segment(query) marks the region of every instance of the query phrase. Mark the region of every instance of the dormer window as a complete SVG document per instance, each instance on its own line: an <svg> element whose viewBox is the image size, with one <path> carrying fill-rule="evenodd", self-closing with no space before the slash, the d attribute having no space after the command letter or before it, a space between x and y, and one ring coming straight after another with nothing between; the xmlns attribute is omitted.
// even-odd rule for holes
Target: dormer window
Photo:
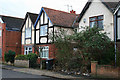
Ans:
<svg viewBox="0 0 120 80"><path fill-rule="evenodd" d="M31 28L26 28L26 38L31 38Z"/></svg>
<svg viewBox="0 0 120 80"><path fill-rule="evenodd" d="M40 36L46 36L47 34L47 25L44 25L40 27Z"/></svg>

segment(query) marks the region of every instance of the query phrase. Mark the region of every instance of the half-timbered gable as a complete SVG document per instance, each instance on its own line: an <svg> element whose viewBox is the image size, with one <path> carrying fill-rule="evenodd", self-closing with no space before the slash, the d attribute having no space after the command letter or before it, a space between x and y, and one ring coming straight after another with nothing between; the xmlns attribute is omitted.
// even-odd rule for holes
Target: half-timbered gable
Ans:
<svg viewBox="0 0 120 80"><path fill-rule="evenodd" d="M48 8L44 7L42 7L39 15L38 16L36 21L34 25L35 29L35 43L39 48L39 52L41 47L42 47L42 52L40 52L41 57L44 58L51 59L49 58L54 58L55 56L54 57L55 52L55 48L53 44L51 43L53 42L50 37L54 37L55 33L56 32L61 29L61 28L65 30L68 35L72 34L73 32L74 24L77 17L76 18L76 14L73 14L61 11Z"/></svg>
<svg viewBox="0 0 120 80"><path fill-rule="evenodd" d="M43 7L41 10L41 11L39 15L35 24L36 34L35 32L36 36L36 42L34 43L38 44L45 43L50 43L51 41L49 37L52 36L54 36L54 32L60 29L61 28L66 30L68 35L73 33L73 24L76 18L76 14L72 14L65 12L61 11L48 8Z"/></svg>
<svg viewBox="0 0 120 80"><path fill-rule="evenodd" d="M25 54L27 54L34 51L32 50L34 43L34 24L36 19L38 15L39 14L31 13L27 12L26 16L25 17L24 22L21 29L22 33L21 36L22 34L22 46L23 47L22 50L23 48L22 52ZM23 52L23 51L24 51L25 52Z"/></svg>

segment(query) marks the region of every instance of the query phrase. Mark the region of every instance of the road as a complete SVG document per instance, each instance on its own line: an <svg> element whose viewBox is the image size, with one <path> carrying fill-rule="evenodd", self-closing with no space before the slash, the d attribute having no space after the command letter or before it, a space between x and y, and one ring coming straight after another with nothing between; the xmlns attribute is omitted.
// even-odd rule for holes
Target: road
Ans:
<svg viewBox="0 0 120 80"><path fill-rule="evenodd" d="M2 69L2 80L59 80L59 79L48 77L37 75L30 74L19 72L14 71L10 70ZM1 69L0 68L0 70L1 70Z"/></svg>

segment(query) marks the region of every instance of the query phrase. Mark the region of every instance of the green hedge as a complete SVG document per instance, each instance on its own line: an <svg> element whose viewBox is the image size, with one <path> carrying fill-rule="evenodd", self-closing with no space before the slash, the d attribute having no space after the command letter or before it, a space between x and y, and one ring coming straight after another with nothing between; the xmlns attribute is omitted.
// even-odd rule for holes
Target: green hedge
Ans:
<svg viewBox="0 0 120 80"><path fill-rule="evenodd" d="M11 61L9 62L14 63L15 56L15 52L10 50L9 49L8 53L5 53L4 57L6 62L7 62Z"/></svg>
<svg viewBox="0 0 120 80"><path fill-rule="evenodd" d="M17 60L29 60L27 56L28 55L19 55L14 58Z"/></svg>
<svg viewBox="0 0 120 80"><path fill-rule="evenodd" d="M37 54L33 53L29 53L28 55L20 55L16 56L16 58L14 59L19 60L29 60L29 66L33 68L37 67L37 58L38 58Z"/></svg>
<svg viewBox="0 0 120 80"><path fill-rule="evenodd" d="M37 66L37 58L38 58L37 54L33 53L31 53L27 55L28 58L30 63L30 67L34 68L35 67Z"/></svg>

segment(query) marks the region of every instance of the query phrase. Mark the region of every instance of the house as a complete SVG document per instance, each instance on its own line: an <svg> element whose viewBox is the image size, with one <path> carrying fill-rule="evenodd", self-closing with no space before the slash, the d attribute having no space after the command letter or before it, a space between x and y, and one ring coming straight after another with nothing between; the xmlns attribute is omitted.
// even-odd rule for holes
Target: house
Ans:
<svg viewBox="0 0 120 80"><path fill-rule="evenodd" d="M120 51L120 0L116 0L113 2L111 1L110 3L110 0L88 0L88 1L80 14L79 18L78 19L79 25L78 32L79 32L84 29L80 28L83 27L87 26L92 27L96 26L102 29L103 32L107 32L108 33L107 36L113 41L115 40L117 42L117 46L119 49Z"/></svg>
<svg viewBox="0 0 120 80"><path fill-rule="evenodd" d="M62 11L52 9L44 7L42 7L40 12L39 14L27 13L23 24L21 29L22 33L22 54L26 55L32 52L35 53L36 53L43 59L53 59L55 56L55 47L52 43L54 42L48 37L53 36L54 36L56 30L61 29L61 28L67 30L67 34L69 35L73 33L73 28L75 23L76 17L77 19L75 12L76 11L71 11L71 13L69 13ZM42 47L42 51L40 50ZM39 62L39 59L38 60Z"/></svg>
<svg viewBox="0 0 120 80"><path fill-rule="evenodd" d="M30 53L34 53L34 46L33 48L34 44L34 33L35 29L34 28L34 24L38 16L38 14L34 13L27 12L23 23L21 29L22 42L21 40L22 44L22 49L21 47L22 54L26 55Z"/></svg>
<svg viewBox="0 0 120 80"><path fill-rule="evenodd" d="M4 60L4 56L5 52L9 52L7 51L11 50L16 52L16 55L21 53L21 34L20 29L23 22L23 19L22 18L18 18L9 16L0 15L0 56L2 52L2 60Z"/></svg>
<svg viewBox="0 0 120 80"><path fill-rule="evenodd" d="M35 46L37 46L38 49L39 47L39 57L41 57L43 59L54 59L55 57L55 47L53 43L55 41L52 41L50 37L52 36L53 38L54 36L58 30L62 29L66 30L66 34L69 35L73 34L73 30L75 26L75 22L77 18L77 14L76 16L75 11L71 11L71 13L66 12L52 9L50 8L42 7L40 12L34 25L35 31L35 42L34 40Z"/></svg>

